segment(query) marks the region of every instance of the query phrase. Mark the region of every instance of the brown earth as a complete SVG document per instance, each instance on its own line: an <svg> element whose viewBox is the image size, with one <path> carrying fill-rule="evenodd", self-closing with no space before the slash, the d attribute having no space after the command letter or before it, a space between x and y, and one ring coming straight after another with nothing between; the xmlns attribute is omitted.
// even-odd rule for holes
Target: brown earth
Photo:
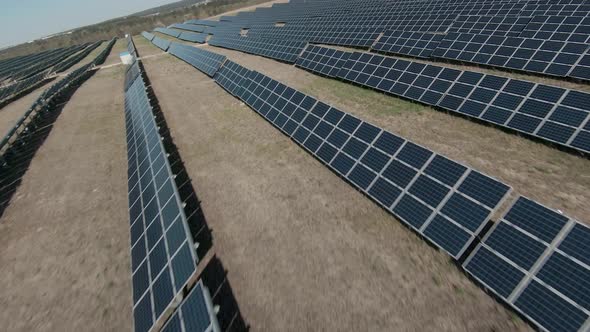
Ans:
<svg viewBox="0 0 590 332"><path fill-rule="evenodd" d="M230 281L246 322L256 331L358 330L405 331L487 331L528 330L528 326L472 283L450 260L448 256L435 250L397 221L331 172L243 104L215 84L212 79L169 54L144 60L145 67L196 190L213 233L214 248L228 270ZM246 66L261 61L255 68L266 68L265 73L291 85L308 86L317 78L298 69L235 52ZM140 46L139 54L149 53L154 46ZM362 115L373 114L364 110ZM309 81L301 81L304 75Z"/></svg>

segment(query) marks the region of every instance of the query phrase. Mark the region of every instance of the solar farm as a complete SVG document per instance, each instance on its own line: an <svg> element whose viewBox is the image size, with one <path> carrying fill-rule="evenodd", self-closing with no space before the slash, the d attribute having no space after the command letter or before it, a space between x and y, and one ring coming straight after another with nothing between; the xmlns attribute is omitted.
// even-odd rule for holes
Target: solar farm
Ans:
<svg viewBox="0 0 590 332"><path fill-rule="evenodd" d="M586 0L425 0L280 0L205 19L193 19L133 35L0 60L0 129L6 133L0 144L0 284L0 320L7 331L102 330L164 331L168 332L348 330L387 331L590 331L590 49L590 3ZM132 64L123 64L118 55L127 52Z"/></svg>

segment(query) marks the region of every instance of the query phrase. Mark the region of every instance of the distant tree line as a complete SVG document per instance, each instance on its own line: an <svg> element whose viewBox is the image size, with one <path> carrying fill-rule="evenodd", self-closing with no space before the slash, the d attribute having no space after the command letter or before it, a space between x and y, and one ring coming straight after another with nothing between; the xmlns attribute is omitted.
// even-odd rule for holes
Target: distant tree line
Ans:
<svg viewBox="0 0 590 332"><path fill-rule="evenodd" d="M141 16L130 16L123 18L119 18L88 26L76 29L72 33L56 36L48 39L35 41L31 43L22 44L0 51L0 60L27 54L39 52L45 50L101 40L107 40L115 36L122 37L127 33L135 35L143 31L150 31L159 26L167 26L173 23L182 22L191 19L205 18L221 14L225 12L266 2L269 0L215 0L206 4L177 9L157 15Z"/></svg>

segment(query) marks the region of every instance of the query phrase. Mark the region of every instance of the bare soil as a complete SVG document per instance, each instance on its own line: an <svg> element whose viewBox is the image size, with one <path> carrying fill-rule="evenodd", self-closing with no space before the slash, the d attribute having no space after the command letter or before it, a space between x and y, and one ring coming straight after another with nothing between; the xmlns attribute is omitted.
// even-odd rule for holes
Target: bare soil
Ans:
<svg viewBox="0 0 590 332"><path fill-rule="evenodd" d="M497 331L530 330L528 326L472 283L450 260L448 256L435 250L396 220L335 175L251 110L214 83L212 79L170 55L145 59L144 64L172 133L203 206L204 212L213 233L214 248L228 270L228 276L244 318L254 331L364 330L375 331ZM233 53L252 69L267 68L266 73L293 86L306 87L316 78L300 70L260 58ZM377 124L387 124L389 116L372 116ZM359 107L355 110L365 118L372 113ZM139 48L140 55L148 52L149 45ZM329 100L326 92L322 100Z"/></svg>
<svg viewBox="0 0 590 332"><path fill-rule="evenodd" d="M47 139L37 152L22 182L0 222L0 319L3 331L129 331L132 325L127 192L125 133L123 109L123 69L119 67L100 71L83 85L66 105ZM3 129L10 125L7 117L0 120ZM9 106L24 112L16 103ZM18 103L27 103L22 98ZM8 114L3 110L0 115Z"/></svg>

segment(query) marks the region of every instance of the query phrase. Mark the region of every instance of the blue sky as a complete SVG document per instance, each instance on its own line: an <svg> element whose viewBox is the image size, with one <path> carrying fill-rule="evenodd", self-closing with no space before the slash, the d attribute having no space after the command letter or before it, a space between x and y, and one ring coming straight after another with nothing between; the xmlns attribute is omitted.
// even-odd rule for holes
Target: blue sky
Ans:
<svg viewBox="0 0 590 332"><path fill-rule="evenodd" d="M86 25L100 22L164 4L174 2L173 0L54 0L0 0L0 32L0 48L29 41L40 37Z"/></svg>

